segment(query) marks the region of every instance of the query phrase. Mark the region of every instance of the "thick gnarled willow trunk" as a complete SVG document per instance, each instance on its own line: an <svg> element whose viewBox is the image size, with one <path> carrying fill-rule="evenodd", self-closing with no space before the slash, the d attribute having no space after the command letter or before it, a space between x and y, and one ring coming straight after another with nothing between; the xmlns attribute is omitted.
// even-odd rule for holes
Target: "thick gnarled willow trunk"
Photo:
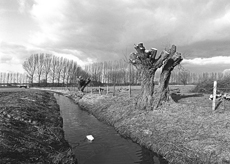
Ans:
<svg viewBox="0 0 230 164"><path fill-rule="evenodd" d="M156 69L154 69L150 71L147 68L147 71L144 67L141 71L140 75L142 79L141 84L141 94L139 98L138 96L137 106L142 109L147 107L147 106L151 107L152 106L154 90L154 85L155 87L154 81Z"/></svg>
<svg viewBox="0 0 230 164"><path fill-rule="evenodd" d="M155 109L164 102L169 101L170 99L169 91L168 86L171 74L171 72L174 68L175 66L179 64L182 60L181 54L176 52L176 46L173 45L171 49L168 51L162 51L160 55L157 57L157 51L154 47L150 50L146 50L142 43L139 43L138 45L133 48L135 48L137 52L130 55L130 63L134 65L138 70L140 72L141 88L141 93L138 98L137 101L137 107L141 109L152 108L150 109ZM160 78L160 85L157 93L154 92L154 81L156 70L163 66Z"/></svg>

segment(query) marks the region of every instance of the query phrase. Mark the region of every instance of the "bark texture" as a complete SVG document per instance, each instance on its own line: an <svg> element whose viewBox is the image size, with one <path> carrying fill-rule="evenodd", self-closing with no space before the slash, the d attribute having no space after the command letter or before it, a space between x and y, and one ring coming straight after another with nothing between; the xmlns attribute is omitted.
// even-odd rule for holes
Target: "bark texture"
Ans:
<svg viewBox="0 0 230 164"><path fill-rule="evenodd" d="M174 44L171 49L169 51L170 54L168 59L166 60L165 60L160 77L160 82L159 80L160 85L159 86L158 93L156 95L156 102L154 108L155 109L160 106L163 102L171 101L172 100L169 92L169 82L171 74L171 73L175 67L176 66L183 60L181 54L181 53L176 52L176 47Z"/></svg>
<svg viewBox="0 0 230 164"><path fill-rule="evenodd" d="M146 50L142 43L139 43L138 45L134 47L136 51L136 53L132 53L130 56L130 63L136 67L140 74L141 88L141 93L138 98L137 103L137 107L141 109L151 108L157 108L161 103L161 101L169 101L168 85L171 73L174 67L182 61L181 54L176 52L176 46L173 45L171 49L168 51L165 50L161 52L161 54L157 56L157 49L153 48L150 50ZM158 92L154 93L154 81L156 70L162 66L164 66L163 67L160 80L160 88Z"/></svg>

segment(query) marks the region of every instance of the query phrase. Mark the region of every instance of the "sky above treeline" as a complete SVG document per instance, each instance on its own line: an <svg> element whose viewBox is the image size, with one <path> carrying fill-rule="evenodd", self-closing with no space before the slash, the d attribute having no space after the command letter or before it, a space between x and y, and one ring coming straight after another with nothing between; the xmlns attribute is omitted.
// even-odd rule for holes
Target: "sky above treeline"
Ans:
<svg viewBox="0 0 230 164"><path fill-rule="evenodd" d="M164 48L168 48L173 44L177 46L177 51L182 53L184 58L182 65L189 71L198 73L205 72L221 72L226 69L230 69L230 0L0 0L0 72L23 72L22 64L31 54L40 53L49 53L77 61L79 65L83 66L87 64L95 62L115 60L129 56L130 53L135 51L133 45L143 41L146 49L157 48L159 54Z"/></svg>

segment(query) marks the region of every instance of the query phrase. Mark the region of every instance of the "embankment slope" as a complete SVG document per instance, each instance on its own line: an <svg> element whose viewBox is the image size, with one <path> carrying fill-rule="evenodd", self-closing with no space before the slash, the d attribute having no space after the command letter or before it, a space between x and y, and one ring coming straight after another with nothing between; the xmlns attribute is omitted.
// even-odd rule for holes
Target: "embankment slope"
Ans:
<svg viewBox="0 0 230 164"><path fill-rule="evenodd" d="M17 163L21 164L40 163L51 163L56 164L60 163L65 164L72 164L77 163L69 144L64 138L63 121L60 115L60 111L53 94L44 91L20 89L12 90L14 89L5 89L0 92L0 142L0 163Z"/></svg>
<svg viewBox="0 0 230 164"><path fill-rule="evenodd" d="M125 96L97 95L99 94L87 94L79 100L76 100L82 108L91 113L99 119L104 121L113 126L122 135L130 138L134 141L144 146L161 155L169 161L169 163L186 164L230 163L230 127L229 125L230 111L219 112L211 111L211 108L201 107L193 105L173 103L162 106L159 110L147 111L136 109L134 105L135 98L129 98Z"/></svg>

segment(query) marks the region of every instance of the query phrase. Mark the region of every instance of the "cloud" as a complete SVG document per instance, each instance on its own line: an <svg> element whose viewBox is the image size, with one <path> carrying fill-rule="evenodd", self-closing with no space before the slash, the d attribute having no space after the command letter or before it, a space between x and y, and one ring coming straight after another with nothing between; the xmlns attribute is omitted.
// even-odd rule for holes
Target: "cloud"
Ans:
<svg viewBox="0 0 230 164"><path fill-rule="evenodd" d="M36 33L31 35L32 44L46 48L73 49L78 50L92 59L97 61L115 59L121 56L121 52L128 48L128 51L133 51L132 46L134 43L143 42L148 46L159 48L169 44L175 44L179 46L188 46L195 43L210 40L220 40L225 39L229 40L230 36L230 23L228 18L229 14L230 4L228 0L217 1L213 0L195 1L185 1L181 0L171 1L168 0L158 1L145 0L141 1L120 1L116 0L110 1L103 0L93 1L86 0L82 1L42 0L35 0L31 13L34 19L39 25L41 30ZM207 48L203 55L207 57Z"/></svg>
<svg viewBox="0 0 230 164"><path fill-rule="evenodd" d="M198 58L206 57L206 58L210 57L219 56L229 56L230 54L230 46L229 48L230 41L228 40L204 40L206 41L202 41L196 42L192 44L184 46L178 46L178 51L182 53L187 59Z"/></svg>
<svg viewBox="0 0 230 164"><path fill-rule="evenodd" d="M215 56L217 57L207 58L200 58L188 59L184 59L183 62L185 64L203 65L212 64L230 64L230 56Z"/></svg>
<svg viewBox="0 0 230 164"><path fill-rule="evenodd" d="M87 64L93 63L91 62L93 61L89 58L84 58L84 60L81 60L82 56L82 52L75 50L66 49L60 50L50 50L44 49L30 45L19 45L14 43L4 42L0 42L0 67L1 71L5 70L5 72L24 72L24 70L22 67L22 63L32 54L43 53L52 54L57 56L66 58L70 60L73 60L77 62L79 66L83 67Z"/></svg>
<svg viewBox="0 0 230 164"><path fill-rule="evenodd" d="M4 29L8 35L3 35L0 30L0 35L5 36L3 40L9 38L19 41L23 40L23 44L18 42L15 44L25 46L20 48L13 44L7 48L7 55L13 52L19 56L1 57L2 62L12 61L12 58L16 58L21 61L31 52L50 52L60 56L62 55L75 60L82 64L86 63L118 59L134 51L133 44L143 42L148 49L155 47L160 51L166 47L174 44L178 47L178 51L183 53L185 57L184 63L188 65L194 65L205 66L200 63L208 63L215 62L209 58L216 56L223 57L229 55L230 51L230 11L230 0L186 0L188 1L180 0L144 0L140 1L122 0L99 0L95 1L85 0L71 0L67 1L61 0L34 0L30 1L22 0L17 0L16 6L12 1L0 2L0 11L16 9L20 13L21 17L17 17L19 21L14 21L10 14L6 15L2 24L7 24ZM218 58L220 63L223 60ZM20 22L19 19L25 20Z"/></svg>
<svg viewBox="0 0 230 164"><path fill-rule="evenodd" d="M54 51L50 53L56 56L61 57L65 56L64 57L64 58L75 61L79 66L83 67L88 64L92 64L93 63L92 59L88 58L87 57L84 61L82 60L78 57L76 56L80 56L78 54L80 53L75 51L74 53L72 50L65 50L62 52L56 52Z"/></svg>
<svg viewBox="0 0 230 164"><path fill-rule="evenodd" d="M188 59L184 59L181 64L182 64L183 67L187 69L191 72L199 73L208 72L224 72L222 71L230 68L230 56L214 56L216 57L204 58L200 58Z"/></svg>
<svg viewBox="0 0 230 164"><path fill-rule="evenodd" d="M25 46L14 44L13 43L1 42L0 45L1 48L0 51L1 62L9 61L11 59L24 60L28 53Z"/></svg>
<svg viewBox="0 0 230 164"><path fill-rule="evenodd" d="M24 72L23 67L22 69L22 64L25 59L34 51L32 50L30 50L26 47L22 45L15 44L13 43L1 42L0 45L0 68L2 72Z"/></svg>
<svg viewBox="0 0 230 164"><path fill-rule="evenodd" d="M27 6L28 8L26 1L27 0L17 0L19 4L19 12L21 13L25 13L27 10Z"/></svg>

